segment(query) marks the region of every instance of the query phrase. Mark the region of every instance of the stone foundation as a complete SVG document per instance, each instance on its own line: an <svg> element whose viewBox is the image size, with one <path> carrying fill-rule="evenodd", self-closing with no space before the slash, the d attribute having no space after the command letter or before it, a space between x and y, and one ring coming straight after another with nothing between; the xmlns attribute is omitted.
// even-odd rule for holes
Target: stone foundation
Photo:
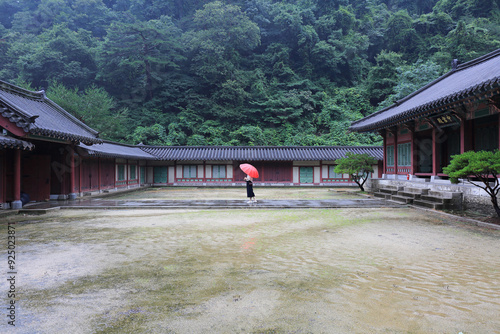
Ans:
<svg viewBox="0 0 500 334"><path fill-rule="evenodd" d="M385 187L402 187L428 189L431 191L458 193L462 193L462 210L473 211L488 215L496 215L495 211L493 208L489 195L482 189L473 185L464 183L456 184L452 184L450 181L437 178L429 179L416 178L410 175L410 180L404 179L387 178L375 179L370 180L366 188L368 192L374 193Z"/></svg>

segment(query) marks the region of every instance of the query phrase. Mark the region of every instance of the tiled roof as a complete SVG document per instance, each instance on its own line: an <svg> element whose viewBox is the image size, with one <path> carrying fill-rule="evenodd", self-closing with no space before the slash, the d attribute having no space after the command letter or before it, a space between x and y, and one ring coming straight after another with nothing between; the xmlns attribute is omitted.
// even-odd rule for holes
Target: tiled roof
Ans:
<svg viewBox="0 0 500 334"><path fill-rule="evenodd" d="M21 140L8 136L0 135L0 148L16 149L25 150L33 150L35 146L32 143Z"/></svg>
<svg viewBox="0 0 500 334"><path fill-rule="evenodd" d="M0 80L0 114L29 134L61 139L76 142L81 142L89 144L102 142L97 137L98 133L71 115L45 96L44 91L36 92L29 91L7 83Z"/></svg>
<svg viewBox="0 0 500 334"><path fill-rule="evenodd" d="M80 144L78 145L80 153L84 152L84 153L94 157L120 158L131 159L138 159L155 160L156 157L144 151L138 146L129 145L111 142L109 141L105 141L101 144L96 144L89 146L90 145Z"/></svg>
<svg viewBox="0 0 500 334"><path fill-rule="evenodd" d="M418 116L427 111L461 99L467 98L479 92L483 92L500 88L500 49L495 51L471 61L460 65L455 69L444 75L389 107L381 110L373 114L351 124L350 130L361 132L378 130Z"/></svg>
<svg viewBox="0 0 500 334"><path fill-rule="evenodd" d="M358 154L366 153L378 160L383 160L383 152L382 147L342 146L312 146L308 147L290 146L184 146L141 146L143 150L155 156L160 160L177 161L225 161L229 160L234 161L300 161L323 160L335 160L345 157L346 152L352 152Z"/></svg>

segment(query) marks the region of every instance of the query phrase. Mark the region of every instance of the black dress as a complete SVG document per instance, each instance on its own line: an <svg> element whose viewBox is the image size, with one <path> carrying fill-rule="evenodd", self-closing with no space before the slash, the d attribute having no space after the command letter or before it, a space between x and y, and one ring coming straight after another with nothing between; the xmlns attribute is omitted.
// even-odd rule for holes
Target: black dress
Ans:
<svg viewBox="0 0 500 334"><path fill-rule="evenodd" d="M246 181L247 187L247 197L251 198L254 197L255 197L255 195L253 191L253 182L251 181Z"/></svg>

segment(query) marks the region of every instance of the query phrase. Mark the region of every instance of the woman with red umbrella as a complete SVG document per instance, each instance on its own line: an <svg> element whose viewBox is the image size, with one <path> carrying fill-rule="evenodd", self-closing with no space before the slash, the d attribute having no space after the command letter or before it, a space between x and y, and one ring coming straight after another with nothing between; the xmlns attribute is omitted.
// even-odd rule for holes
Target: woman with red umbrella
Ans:
<svg viewBox="0 0 500 334"><path fill-rule="evenodd" d="M247 173L247 176L243 179L246 181L247 193L247 197L249 198L248 203L252 203L252 202L256 203L255 195L253 191L253 177L258 178L259 176L257 169L253 166L249 164L242 164L241 163L240 168L243 172Z"/></svg>

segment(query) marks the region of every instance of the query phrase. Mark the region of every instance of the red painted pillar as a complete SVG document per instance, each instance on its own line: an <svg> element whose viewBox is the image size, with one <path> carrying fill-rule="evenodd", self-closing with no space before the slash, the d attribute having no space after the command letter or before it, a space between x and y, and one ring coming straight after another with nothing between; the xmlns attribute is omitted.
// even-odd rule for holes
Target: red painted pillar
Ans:
<svg viewBox="0 0 500 334"><path fill-rule="evenodd" d="M79 192L81 195L82 191L82 171L83 159L81 156L79 159Z"/></svg>
<svg viewBox="0 0 500 334"><path fill-rule="evenodd" d="M14 166L13 174L14 178L13 183L13 197L14 201L12 203L12 209L18 209L22 208L21 195L21 151L19 150L15 150L14 153L14 161L13 168Z"/></svg>
<svg viewBox="0 0 500 334"><path fill-rule="evenodd" d="M462 119L460 123L460 153L464 153L465 151L465 124L466 120L464 119Z"/></svg>
<svg viewBox="0 0 500 334"><path fill-rule="evenodd" d="M436 135L437 129L435 128L433 128L432 133L432 159L433 175L437 175L438 170L438 166L437 153L438 155L436 136L437 138L437 133Z"/></svg>
<svg viewBox="0 0 500 334"><path fill-rule="evenodd" d="M125 174L126 184L128 188L129 182L129 162L127 158L125 166Z"/></svg>
<svg viewBox="0 0 500 334"><path fill-rule="evenodd" d="M394 134L394 174L397 175L398 173L398 130L397 125Z"/></svg>
<svg viewBox="0 0 500 334"><path fill-rule="evenodd" d="M383 168L382 170L383 174L387 174L387 167L386 163L387 153L387 132L384 132L383 137Z"/></svg>
<svg viewBox="0 0 500 334"><path fill-rule="evenodd" d="M411 163L410 161L411 167L410 174L413 175L415 174L416 170L416 163L417 159L416 158L415 143L414 144L415 138L415 128L414 128L410 130L410 151L411 149L410 153Z"/></svg>
<svg viewBox="0 0 500 334"><path fill-rule="evenodd" d="M69 199L74 199L76 198L75 189L75 159L74 150L71 146L68 152L70 156L69 162L70 164L70 184Z"/></svg>
<svg viewBox="0 0 500 334"><path fill-rule="evenodd" d="M101 176L102 174L101 172L102 168L101 159L99 156L98 161L98 189L100 193L101 189Z"/></svg>

